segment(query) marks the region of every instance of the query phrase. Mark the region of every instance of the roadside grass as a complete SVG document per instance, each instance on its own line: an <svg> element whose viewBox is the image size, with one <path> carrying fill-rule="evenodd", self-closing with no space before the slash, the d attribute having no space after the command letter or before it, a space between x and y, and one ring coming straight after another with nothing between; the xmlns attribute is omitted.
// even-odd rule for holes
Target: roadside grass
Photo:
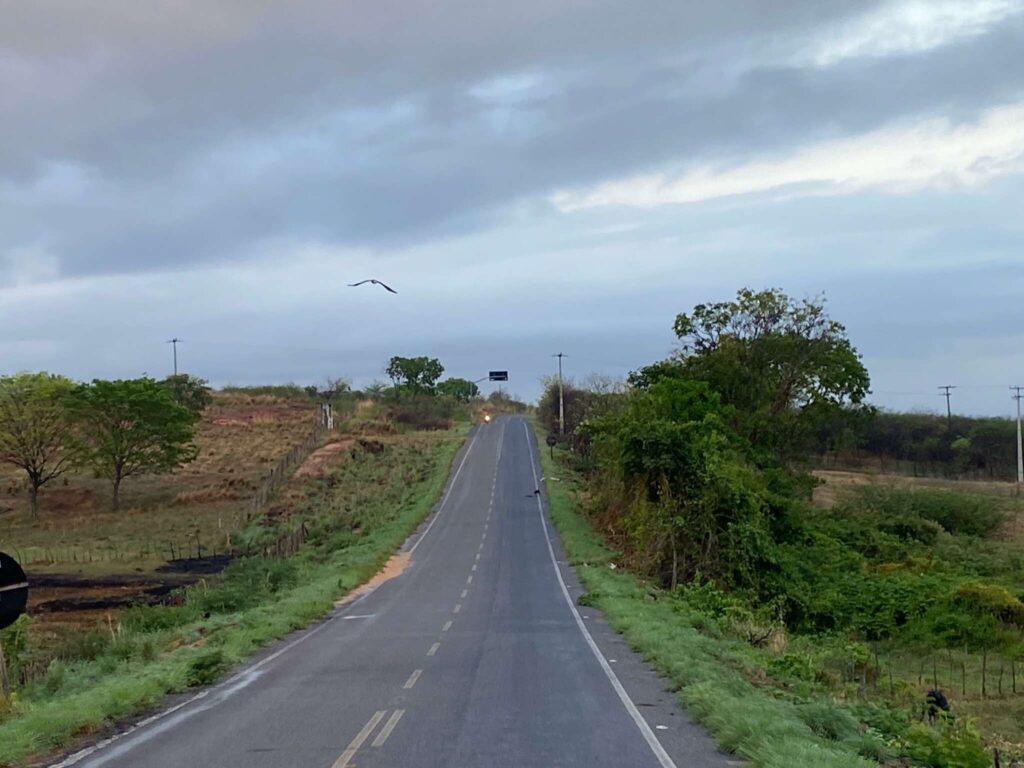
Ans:
<svg viewBox="0 0 1024 768"><path fill-rule="evenodd" d="M119 720L153 706L168 694L215 681L262 646L329 613L338 598L371 578L427 515L440 497L449 474L451 462L465 434L463 429L392 446L381 456L341 464L321 478L301 511L312 530L306 546L287 561L247 557L234 563L210 586L204 582L186 589L181 605L131 608L117 625L101 626L80 636L79 659L52 659L45 674L15 694L0 715L0 766L22 766L32 758L103 730ZM8 628L5 647L11 646L12 630Z"/></svg>
<svg viewBox="0 0 1024 768"><path fill-rule="evenodd" d="M612 568L617 555L607 547L582 514L577 502L578 480L564 464L552 459L547 451L540 451L550 513L567 553L588 593L582 599L604 613L612 627L672 684L689 713L708 728L723 749L740 756L758 768L791 768L810 765L819 768L868 768L889 757L890 750L882 733L864 730L843 706L810 690L796 691L785 697L774 695L767 685L755 686L750 679L765 678L754 648L716 633L713 620L693 613L685 605L621 568Z"/></svg>

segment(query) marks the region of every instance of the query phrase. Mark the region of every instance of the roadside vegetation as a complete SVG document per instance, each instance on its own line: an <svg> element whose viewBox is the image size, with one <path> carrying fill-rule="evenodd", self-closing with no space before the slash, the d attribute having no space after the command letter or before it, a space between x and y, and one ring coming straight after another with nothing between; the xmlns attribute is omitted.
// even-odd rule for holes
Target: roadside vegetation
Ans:
<svg viewBox="0 0 1024 768"><path fill-rule="evenodd" d="M816 478L807 470L823 425L864 423L869 377L844 330L817 301L794 301L777 291L742 291L733 302L699 306L674 323L682 346L677 356L637 371L623 387L569 388L566 435L557 464L545 466L554 514L593 603L680 687L680 697L724 745L757 766L864 766L873 764L984 768L998 749L1005 766L1024 748L1024 634L1024 560L1014 536L1017 508L1010 497L867 482L848 486L815 503ZM541 430L556 431L558 390L549 387L539 406Z"/></svg>
<svg viewBox="0 0 1024 768"><path fill-rule="evenodd" d="M44 373L0 378L0 548L16 556L26 568L31 586L29 613L0 634L13 690L0 697L0 765L19 765L110 727L120 719L157 704L165 694L213 682L261 646L326 614L339 598L374 575L436 502L468 425L483 411L521 410L524 406L500 391L485 400L462 379L438 380L444 368L435 360L427 368L437 376L412 387L402 378L357 392L341 377L315 387L234 387L215 392L191 376L79 384ZM13 460L26 433L46 448L39 468ZM323 427L328 405L335 429ZM32 468L42 480L32 494ZM46 426L29 433L18 424ZM254 494L264 494L266 503L253 504Z"/></svg>

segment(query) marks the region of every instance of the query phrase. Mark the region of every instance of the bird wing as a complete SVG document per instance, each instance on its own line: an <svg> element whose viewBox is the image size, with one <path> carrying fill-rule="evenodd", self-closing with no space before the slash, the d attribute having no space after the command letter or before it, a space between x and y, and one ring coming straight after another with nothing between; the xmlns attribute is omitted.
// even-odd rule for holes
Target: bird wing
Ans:
<svg viewBox="0 0 1024 768"><path fill-rule="evenodd" d="M363 280L352 284L348 284L350 288L351 287L357 287L364 284L368 282L373 282L370 280Z"/></svg>

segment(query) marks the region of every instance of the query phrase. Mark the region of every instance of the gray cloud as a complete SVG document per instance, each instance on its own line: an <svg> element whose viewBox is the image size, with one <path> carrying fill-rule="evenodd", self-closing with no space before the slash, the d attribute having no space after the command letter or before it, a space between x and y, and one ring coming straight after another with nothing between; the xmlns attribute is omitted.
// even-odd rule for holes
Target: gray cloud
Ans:
<svg viewBox="0 0 1024 768"><path fill-rule="evenodd" d="M20 6L7 33L0 78L21 85L0 98L0 170L7 178L0 249L42 242L59 256L65 274L135 270L239 258L266 238L291 237L390 247L482 227L504 206L532 195L695 157L735 156L878 126L896 117L940 109L967 114L1024 90L1024 67L1019 66L1024 21L1004 24L989 34L923 55L849 61L827 68L758 62L767 38L798 40L822 23L867 10L865 3L821 2L703 4L657 3L642 14L622 3L538 2L518 6L515 16L457 2L433 4L411 16L405 3L378 3L345 12L334 4L270 5L255 13L248 4L206 4L162 18L115 5L100 16L85 16L67 4ZM44 189L23 203L24 189L56 162L82 169L82 191L55 200ZM470 93L475 83L531 72L541 84L513 104L489 103ZM734 66L721 61L747 49Z"/></svg>

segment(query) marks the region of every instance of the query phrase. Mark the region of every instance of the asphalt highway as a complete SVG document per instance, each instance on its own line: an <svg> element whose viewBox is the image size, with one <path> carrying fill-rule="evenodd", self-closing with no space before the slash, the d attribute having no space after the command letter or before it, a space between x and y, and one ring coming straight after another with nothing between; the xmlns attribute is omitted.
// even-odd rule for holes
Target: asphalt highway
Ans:
<svg viewBox="0 0 1024 768"><path fill-rule="evenodd" d="M187 698L110 739L68 757L57 765L169 768L173 766L363 768L406 766L413 768L551 768L555 766L663 768L715 768L737 764L717 751L710 739L677 708L673 695L592 609L574 606L580 590L546 515L536 455L537 444L524 418L504 417L476 428L457 458L445 497L436 512L404 546L411 558L405 571L311 628L285 640L225 682Z"/></svg>

